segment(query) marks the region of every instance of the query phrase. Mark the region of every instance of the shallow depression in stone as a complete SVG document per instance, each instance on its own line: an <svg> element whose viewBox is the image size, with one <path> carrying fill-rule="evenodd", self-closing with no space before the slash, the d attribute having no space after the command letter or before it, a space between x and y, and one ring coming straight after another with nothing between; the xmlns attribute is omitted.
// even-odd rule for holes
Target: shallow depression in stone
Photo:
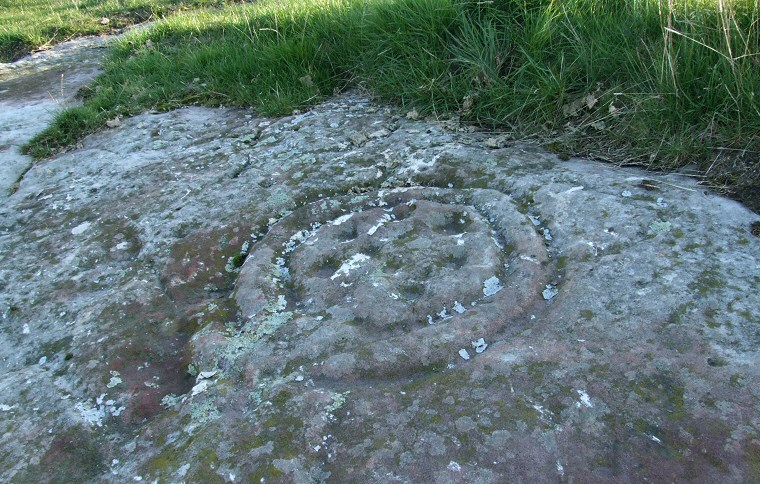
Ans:
<svg viewBox="0 0 760 484"><path fill-rule="evenodd" d="M277 339L289 340L298 350L288 352L288 358L328 358L328 363L340 361L341 372L358 369L381 373L402 363L411 371L415 367L439 363L456 354L453 347L504 331L521 323L524 309L536 300L546 276L543 263L547 260L545 247L527 219L517 211L508 196L491 190L451 190L416 188L377 193L370 196L337 198L311 203L279 221L261 241L254 245L237 283L236 297L252 331L263 328L274 315L288 312L289 322L277 328Z"/></svg>
<svg viewBox="0 0 760 484"><path fill-rule="evenodd" d="M408 328L415 325L428 324L428 316L440 319L439 313L453 312L454 302L472 302L482 297L482 281L504 272L505 255L492 238L489 224L471 207L420 200L390 208L380 207L357 213L342 224L327 223L318 229L308 243L295 250L290 261L290 276L300 290L301 299L310 310L326 310L333 318L356 322L371 330L391 331L395 327Z"/></svg>

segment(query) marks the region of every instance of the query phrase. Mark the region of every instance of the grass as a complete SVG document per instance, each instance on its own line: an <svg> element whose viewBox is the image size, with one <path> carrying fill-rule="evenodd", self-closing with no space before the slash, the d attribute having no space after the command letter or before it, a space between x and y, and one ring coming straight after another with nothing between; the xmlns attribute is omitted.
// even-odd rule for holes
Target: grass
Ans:
<svg viewBox="0 0 760 484"><path fill-rule="evenodd" d="M16 60L33 51L75 37L113 32L126 26L165 16L172 12L194 7L223 4L225 0L0 0L0 62L10 62Z"/></svg>
<svg viewBox="0 0 760 484"><path fill-rule="evenodd" d="M59 113L50 128L31 141L26 150L37 157L47 156L102 127L106 120L154 109L165 110L189 104L251 106L270 116L308 107L352 86L362 86L386 100L436 116L459 116L462 121L538 140L561 153L670 170L689 164L708 182L760 211L760 8L757 0L503 0L482 2L449 0L264 0L255 4L199 9L167 17L148 30L132 33L119 42L105 65L105 72L88 91L83 105Z"/></svg>

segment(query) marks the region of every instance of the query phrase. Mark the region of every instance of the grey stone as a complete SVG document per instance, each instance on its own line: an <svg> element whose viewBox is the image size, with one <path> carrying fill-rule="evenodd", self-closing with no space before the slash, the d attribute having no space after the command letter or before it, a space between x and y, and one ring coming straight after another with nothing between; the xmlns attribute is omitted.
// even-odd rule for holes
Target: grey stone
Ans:
<svg viewBox="0 0 760 484"><path fill-rule="evenodd" d="M56 477L71 482L279 479L296 482L474 481L675 481L689 475L716 482L747 482L756 476L759 403L760 240L749 232L758 215L675 174L656 174L578 159L566 161L519 142L496 151L484 148L482 134L450 131L348 92L301 114L271 120L247 110L192 108L122 119L120 127L89 136L80 147L31 166L13 194L0 201L0 411L0 480L26 482ZM21 82L0 81L7 103L36 105ZM362 133L393 125L394 133L351 145L345 126ZM639 184L643 178L657 182L665 207ZM464 363L458 353L476 341L476 356ZM19 146L34 130L17 130L11 145Z"/></svg>
<svg viewBox="0 0 760 484"><path fill-rule="evenodd" d="M480 338L476 341L472 341L471 344L472 348L475 349L476 353L478 354L482 353L487 349L488 345L485 341L484 338Z"/></svg>

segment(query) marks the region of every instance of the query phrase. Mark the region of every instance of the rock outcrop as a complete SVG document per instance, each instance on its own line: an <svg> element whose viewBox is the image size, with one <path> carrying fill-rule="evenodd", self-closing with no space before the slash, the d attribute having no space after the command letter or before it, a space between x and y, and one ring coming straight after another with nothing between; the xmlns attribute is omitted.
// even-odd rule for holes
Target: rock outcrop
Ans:
<svg viewBox="0 0 760 484"><path fill-rule="evenodd" d="M243 110L193 107L121 120L120 125L87 138L79 148L33 166L0 207L0 352L4 371L0 377L0 460L3 480L210 482L422 482L755 480L760 474L760 409L758 347L760 340L760 239L751 232L759 217L735 202L711 194L688 178L614 167L581 159L563 160L528 145L495 146L488 134L458 132L349 92L302 114L271 120ZM5 80L0 90L24 84Z"/></svg>

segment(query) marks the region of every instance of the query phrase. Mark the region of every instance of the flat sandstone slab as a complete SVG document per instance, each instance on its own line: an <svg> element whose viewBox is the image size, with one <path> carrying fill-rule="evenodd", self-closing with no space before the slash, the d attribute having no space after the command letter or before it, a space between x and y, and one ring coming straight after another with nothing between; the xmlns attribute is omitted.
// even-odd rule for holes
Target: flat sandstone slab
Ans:
<svg viewBox="0 0 760 484"><path fill-rule="evenodd" d="M454 132L374 104L359 96L344 95L300 115L268 120L240 110L193 108L131 118L120 127L88 137L81 148L35 166L0 208L0 349L4 370L0 376L0 464L3 480L31 481L52 476L66 481L227 482L329 482L679 481L753 482L760 475L760 410L758 348L760 341L760 240L749 229L760 217L734 202L710 194L687 178L618 168L584 160L565 161L525 145L491 150L486 135Z"/></svg>
<svg viewBox="0 0 760 484"><path fill-rule="evenodd" d="M36 53L14 63L0 63L0 201L15 190L19 179L32 164L31 157L21 154L19 150L30 138L47 127L57 111L78 102L74 99L79 88L88 84L100 71L99 65L107 37L89 37L63 43L50 50Z"/></svg>

